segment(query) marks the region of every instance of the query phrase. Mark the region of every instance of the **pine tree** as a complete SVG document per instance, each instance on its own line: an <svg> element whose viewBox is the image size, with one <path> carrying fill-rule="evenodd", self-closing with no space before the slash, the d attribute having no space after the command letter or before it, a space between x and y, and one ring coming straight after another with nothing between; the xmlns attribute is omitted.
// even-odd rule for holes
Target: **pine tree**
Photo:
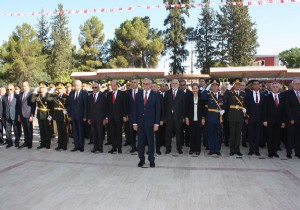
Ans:
<svg viewBox="0 0 300 210"><path fill-rule="evenodd" d="M56 10L56 14L52 17L51 28L51 36L52 42L50 60L49 70L49 74L53 81L64 81L69 80L70 73L73 66L72 48L71 39L71 33L67 26L69 21L68 22L68 18L64 12L62 4L58 4L58 9Z"/></svg>
<svg viewBox="0 0 300 210"><path fill-rule="evenodd" d="M196 54L197 60L196 67L202 69L201 72L202 73L208 74L210 72L210 68L214 65L216 57L216 45L215 47L216 41L216 25L215 14L208 4L206 4L202 9L196 30Z"/></svg>
<svg viewBox="0 0 300 210"><path fill-rule="evenodd" d="M244 66L252 64L257 47L259 46L257 40L257 32L255 28L254 29L255 23L251 22L251 18L248 11L248 8L249 7L237 4L235 5L231 4L227 4L221 8L221 12L220 14L226 21L226 33L224 34L224 38L227 42L228 60L228 64L231 66ZM240 1L235 0L236 3Z"/></svg>
<svg viewBox="0 0 300 210"><path fill-rule="evenodd" d="M164 0L164 3L171 5L177 5L186 4L186 7L181 7L179 8L175 7L171 7L167 8L169 14L164 21L164 26L167 26L167 29L165 31L165 45L166 49L171 51L170 54L171 63L170 64L170 71L174 74L181 74L185 72L185 68L182 64L187 58L189 54L188 50L185 49L186 43L186 31L184 15L188 16L189 14L188 12L190 0Z"/></svg>
<svg viewBox="0 0 300 210"><path fill-rule="evenodd" d="M43 15L44 11L42 8L41 14L42 14L40 19L38 19L38 23L36 27L37 27L37 33L38 39L43 45L42 53L47 55L50 54L50 38L49 36L50 26L47 21L46 18L45 14L44 13Z"/></svg>
<svg viewBox="0 0 300 210"><path fill-rule="evenodd" d="M103 43L105 37L102 31L103 31L104 26L101 22L97 17L93 16L93 17L89 19L82 25L80 25L80 29L79 42L81 49L80 53L79 51L79 56L82 64L79 68L79 70L86 71L94 71L101 67L102 66L100 50L100 48Z"/></svg>

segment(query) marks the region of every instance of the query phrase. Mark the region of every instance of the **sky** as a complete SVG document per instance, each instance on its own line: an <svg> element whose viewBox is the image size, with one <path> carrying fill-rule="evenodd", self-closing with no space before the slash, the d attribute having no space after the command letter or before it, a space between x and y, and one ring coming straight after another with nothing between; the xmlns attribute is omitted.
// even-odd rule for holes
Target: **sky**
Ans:
<svg viewBox="0 0 300 210"><path fill-rule="evenodd" d="M276 55L281 51L295 47L300 47L300 29L299 25L300 15L300 0L296 0L297 2L293 3L289 2L283 3L264 4L261 6L249 6L249 11L252 21L256 23L255 27L257 31L259 46L257 50L257 55ZM24 12L22 13L33 12L38 12L44 9L44 11L54 11L59 3L63 4L65 10L99 9L104 8L126 8L136 6L163 5L163 0L121 0L119 1L111 0L24 0L0 0L0 23L1 27L0 36L0 44L7 40L15 29L17 25L22 25L22 23L27 23L36 26L39 16L25 16L21 17L15 16L4 16L3 14L7 13ZM123 11L86 14L73 14L69 15L69 27L71 30L73 44L78 45L79 25L84 23L89 17L97 16L104 25L104 32L106 39L114 37L115 28L119 27L121 23L136 16L144 17L149 15L151 22L151 27L164 30L163 22L168 13L163 9L145 9L142 8L130 11ZM190 10L190 15L186 20L186 25L196 27L198 18L201 11L200 6ZM167 58L160 58L159 67L163 68ZM189 66L190 58L188 58L185 65ZM218 3L221 1L212 0L213 3ZM217 5L213 4L212 7L218 9ZM50 22L50 14L46 19ZM195 0L195 3L199 3L202 1ZM252 0L252 2L257 2L257 0Z"/></svg>

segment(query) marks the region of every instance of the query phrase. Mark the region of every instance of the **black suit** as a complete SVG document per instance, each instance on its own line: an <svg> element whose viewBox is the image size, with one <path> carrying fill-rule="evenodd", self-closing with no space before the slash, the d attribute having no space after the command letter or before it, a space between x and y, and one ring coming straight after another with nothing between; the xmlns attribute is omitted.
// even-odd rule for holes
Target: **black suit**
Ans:
<svg viewBox="0 0 300 210"><path fill-rule="evenodd" d="M126 97L125 93L119 90L118 90L116 94L115 100L113 104L113 92L109 92L107 95L108 121L110 125L109 126L111 134L112 145L113 149L117 149L117 147L120 151L122 147L122 133L123 117L127 116L126 106L127 108L126 101Z"/></svg>
<svg viewBox="0 0 300 210"><path fill-rule="evenodd" d="M80 90L80 92L75 100L75 96L76 92L75 91L71 91L69 96L68 97L68 113L72 120L72 125L75 148L73 149L83 150L84 148L84 119L87 119L88 99L88 94L86 91Z"/></svg>
<svg viewBox="0 0 300 210"><path fill-rule="evenodd" d="M15 139L15 145L18 146L19 144L19 135L18 129L16 124L17 120L18 112L19 96L15 94L14 93L11 99L11 102L9 102L9 95L7 94L3 97L2 101L3 109L3 117L5 121L6 133L7 144L10 145L12 145L13 144L11 134L12 127L14 129Z"/></svg>
<svg viewBox="0 0 300 210"><path fill-rule="evenodd" d="M249 116L248 123L248 133L249 151L252 152L259 152L259 148L261 140L262 135L261 131L262 127L262 119L261 121L263 105L264 97L264 96L265 95L260 92L258 93L260 98L259 102L257 105L256 103L252 91L248 92L247 92L245 100L245 107L247 111L247 115Z"/></svg>
<svg viewBox="0 0 300 210"><path fill-rule="evenodd" d="M189 126L187 126L185 122L182 125L182 130L181 134L182 138L182 144L188 146L189 146L190 142L190 131ZM186 99L185 104L186 104L190 103L189 98L192 97L193 97L193 95L192 91L191 91L187 89L185 91L185 101ZM199 97L201 97L200 95ZM187 105L186 106L187 108Z"/></svg>
<svg viewBox="0 0 300 210"><path fill-rule="evenodd" d="M33 123L28 121L30 117L34 117L35 112L36 108L36 103L31 102L32 99L31 99L33 95L31 91L29 91L25 94L24 92L21 92L19 98L19 103L18 107L19 109L18 113L20 117L23 129L24 135L24 142L25 146L32 147L33 133Z"/></svg>
<svg viewBox="0 0 300 210"><path fill-rule="evenodd" d="M293 146L295 145L295 155L300 157L300 103L299 103L296 95L294 90L293 90L286 92L286 98L285 102L286 108L285 106L286 113L287 129L288 135L286 147L287 153L289 155L291 155ZM294 121L294 124L291 124L290 121Z"/></svg>
<svg viewBox="0 0 300 210"><path fill-rule="evenodd" d="M176 135L176 140L177 150L181 150L182 148L181 132L182 130L182 123L184 119L185 115L185 93L181 90L177 90L176 96L173 100L173 89L166 91L165 95L164 106L164 118L166 122L166 147L167 151L171 151L171 142L172 136L174 131Z"/></svg>
<svg viewBox="0 0 300 210"><path fill-rule="evenodd" d="M90 120L91 126L91 139L94 144L94 150L104 151L103 150L103 136L104 130L103 121L107 116L107 103L106 96L99 92L98 91L98 95L95 101L94 100L94 93L88 96L88 119Z"/></svg>
<svg viewBox="0 0 300 210"><path fill-rule="evenodd" d="M280 139L281 124L286 122L285 121L285 112L284 108L285 106L284 101L280 94L277 98L279 102L278 108L276 105L273 95L274 94L270 94L265 97L263 104L263 111L262 120L263 122L267 122L267 139L268 151L269 155L273 155L277 153L278 144Z"/></svg>
<svg viewBox="0 0 300 210"><path fill-rule="evenodd" d="M201 124L202 117L204 117L205 113L204 114L205 109L204 105L204 101L202 101L200 95L199 95L197 100L195 101L193 93L192 95L188 96L187 100L186 115L189 121L189 125L190 139L190 151L193 152L200 152L201 150L201 135L202 131ZM195 106L197 106L197 120L194 120L195 111L194 110Z"/></svg>
<svg viewBox="0 0 300 210"><path fill-rule="evenodd" d="M3 115L3 108L2 101L2 97L0 94L0 143L3 143L4 142L3 135L3 126L4 122Z"/></svg>

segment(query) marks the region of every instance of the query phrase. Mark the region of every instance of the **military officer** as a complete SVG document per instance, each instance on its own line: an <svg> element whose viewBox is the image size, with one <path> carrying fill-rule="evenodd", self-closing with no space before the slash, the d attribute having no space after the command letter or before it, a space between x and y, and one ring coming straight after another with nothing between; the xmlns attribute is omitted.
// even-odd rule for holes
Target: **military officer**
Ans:
<svg viewBox="0 0 300 210"><path fill-rule="evenodd" d="M218 79L211 79L212 82L208 86L203 92L201 96L202 100L206 101L206 108L205 119L206 129L208 148L211 151L207 154L211 155L215 154L217 155L221 155L220 151L221 147L221 132L222 128L221 124L223 120L221 116L225 113L223 101L223 96L219 93L219 89L220 83Z"/></svg>
<svg viewBox="0 0 300 210"><path fill-rule="evenodd" d="M51 139L51 134L52 136L51 129L51 124L53 109L53 104L51 98L51 94L47 92L48 83L44 81L43 81L39 83L39 92L34 94L31 100L32 103L36 102L37 104L37 117L39 126L40 134L40 139L41 141L40 146L37 147L37 149L41 149L43 148L50 149Z"/></svg>
<svg viewBox="0 0 300 210"><path fill-rule="evenodd" d="M243 127L244 121L244 114L246 113L246 109L244 108L244 104L245 92L240 91L241 83L241 79L235 79L233 83L233 85L232 89L224 94L224 100L226 101L229 108L228 111L228 115L227 119L229 123L230 143L230 156L232 156L236 154L240 156L244 155L240 152L240 150L241 132Z"/></svg>
<svg viewBox="0 0 300 210"><path fill-rule="evenodd" d="M59 81L56 85L57 94L53 95L52 99L54 108L53 111L53 120L55 120L57 125L58 135L58 145L59 146L54 149L58 151L62 149L67 150L68 137L67 128L68 118L66 109L68 105L67 104L68 95L64 93L64 84L60 82Z"/></svg>

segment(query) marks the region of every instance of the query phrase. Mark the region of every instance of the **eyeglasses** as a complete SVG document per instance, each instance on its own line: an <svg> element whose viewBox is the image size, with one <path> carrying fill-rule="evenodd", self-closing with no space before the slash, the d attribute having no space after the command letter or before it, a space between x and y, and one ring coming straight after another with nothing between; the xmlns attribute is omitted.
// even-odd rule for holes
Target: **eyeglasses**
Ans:
<svg viewBox="0 0 300 210"><path fill-rule="evenodd" d="M97 89L99 87L92 87L92 89Z"/></svg>

